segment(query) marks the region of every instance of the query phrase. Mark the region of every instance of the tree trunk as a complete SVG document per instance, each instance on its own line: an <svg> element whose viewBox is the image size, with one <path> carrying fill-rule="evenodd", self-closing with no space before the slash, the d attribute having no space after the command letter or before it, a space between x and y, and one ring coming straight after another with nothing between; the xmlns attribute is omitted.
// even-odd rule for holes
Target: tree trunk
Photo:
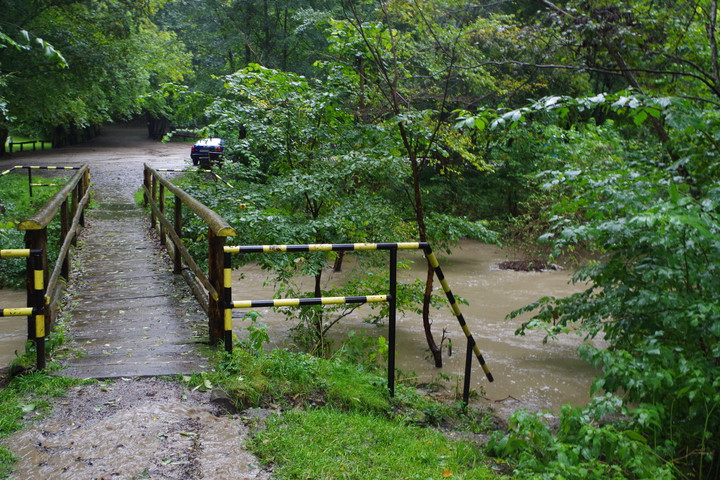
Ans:
<svg viewBox="0 0 720 480"><path fill-rule="evenodd" d="M412 170L412 176L415 210L420 242L427 242L427 232L425 223L420 181L420 165L411 146L403 125L401 123L399 126L403 140L409 153ZM432 323L430 319L430 307L434 278L434 269L427 259L428 270L426 281L426 287L423 298L422 319L426 340L437 368L443 367L442 350L435 341L431 329Z"/></svg>
<svg viewBox="0 0 720 480"><path fill-rule="evenodd" d="M333 268L333 272L341 272L342 270L342 266L345 252L343 251L339 251L334 263Z"/></svg>
<svg viewBox="0 0 720 480"><path fill-rule="evenodd" d="M5 145L9 134L9 130L8 129L3 127L4 128L0 128L0 156L7 154Z"/></svg>

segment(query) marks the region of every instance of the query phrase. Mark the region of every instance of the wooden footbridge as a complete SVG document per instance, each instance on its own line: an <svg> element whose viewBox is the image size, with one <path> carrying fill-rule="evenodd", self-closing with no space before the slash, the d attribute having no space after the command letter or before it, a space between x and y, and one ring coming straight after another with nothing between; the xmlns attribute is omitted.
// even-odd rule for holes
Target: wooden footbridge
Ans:
<svg viewBox="0 0 720 480"><path fill-rule="evenodd" d="M90 200L90 170L88 166L76 167L72 179L32 218L21 223L18 228L25 231L26 248L21 250L2 250L1 257L28 258L28 307L0 309L2 315L28 316L28 336L36 345L39 368L45 368L45 345L61 310L72 344L65 351L74 353L52 356L63 366L59 374L81 378L103 378L187 374L207 369L207 360L196 348L202 344L222 344L231 352L233 343L233 309L245 309L263 306L322 305L342 303L390 302L388 380L390 392L394 393L395 296L397 251L405 249L423 249L437 276L467 339L465 400L468 396L472 356L476 357L491 382L492 377L462 315L434 254L427 243L287 245L228 247L225 240L236 233L220 216L197 201L145 164L142 187L149 218L143 208L125 200L112 199L98 202L97 207L85 212ZM375 296L236 301L232 298L230 255L256 252L329 251L387 250L390 256L389 291ZM183 215L189 212L196 214L207 226L208 269L204 270L196 262L182 243ZM58 245L52 246L47 228L55 218L60 218L61 230ZM45 252L56 247L59 255L51 269ZM70 263L70 253L76 260Z"/></svg>

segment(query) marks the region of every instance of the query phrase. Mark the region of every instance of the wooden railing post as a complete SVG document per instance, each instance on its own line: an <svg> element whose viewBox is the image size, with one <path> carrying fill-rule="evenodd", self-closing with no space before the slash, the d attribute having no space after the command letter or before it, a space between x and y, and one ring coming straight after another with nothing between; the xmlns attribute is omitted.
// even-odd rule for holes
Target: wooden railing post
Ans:
<svg viewBox="0 0 720 480"><path fill-rule="evenodd" d="M153 175L152 177L150 190L152 202L156 204L157 196L157 177ZM156 224L156 219L155 214L151 209L151 228L155 228Z"/></svg>
<svg viewBox="0 0 720 480"><path fill-rule="evenodd" d="M165 188L163 184L159 184L159 209L162 215L165 216L166 209L165 200ZM166 244L166 236L164 224L161 222L159 226L160 228L160 239L163 246Z"/></svg>
<svg viewBox="0 0 720 480"><path fill-rule="evenodd" d="M179 197L175 196L174 201L174 229L178 237L182 238L182 202ZM178 274L182 272L182 256L179 248L175 245L174 252L174 273Z"/></svg>
<svg viewBox="0 0 720 480"><path fill-rule="evenodd" d="M208 279L217 292L223 292L224 288L224 255L225 237L216 235L210 227L208 230L209 248ZM214 298L210 294L209 301L209 326L210 344L214 345L224 340L224 308L222 297Z"/></svg>
<svg viewBox="0 0 720 480"><path fill-rule="evenodd" d="M146 187L147 191L150 191L151 185L151 172L145 164L144 169L143 185ZM147 207L149 203L149 199L147 193L143 193L143 203L144 207Z"/></svg>
<svg viewBox="0 0 720 480"><path fill-rule="evenodd" d="M61 244L67 238L70 227L69 210L68 199L62 202L60 209L61 231ZM70 278L69 277L70 263L70 257L68 254L63 261L60 274L66 279ZM76 245L75 239L75 235L73 238L73 245ZM47 276L44 278L48 278Z"/></svg>

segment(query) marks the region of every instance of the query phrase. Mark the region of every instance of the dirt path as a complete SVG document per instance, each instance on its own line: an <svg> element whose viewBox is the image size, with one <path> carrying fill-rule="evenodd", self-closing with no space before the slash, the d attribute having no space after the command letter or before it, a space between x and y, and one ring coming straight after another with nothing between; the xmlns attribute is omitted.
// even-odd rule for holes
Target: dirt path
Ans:
<svg viewBox="0 0 720 480"><path fill-rule="evenodd" d="M75 388L56 407L51 418L9 439L5 443L19 457L14 478L21 479L175 479L179 480L194 479L270 479L269 473L261 469L256 459L245 451L244 446L248 433L243 418L248 421L253 412L246 412L244 416L227 414L223 397L214 399L210 393L191 392L173 383L155 379L121 379L111 383L107 382Z"/></svg>
<svg viewBox="0 0 720 480"><path fill-rule="evenodd" d="M260 470L255 459L243 449L248 434L241 415L230 415L219 406L228 402L220 395L215 399L211 393L191 392L174 383L153 378L120 378L113 382L103 382L74 389L56 405L53 416L2 442L19 457L14 478L83 479L268 479L270 474ZM162 338L151 337L145 328L155 321L163 323L170 314L158 313L159 303L186 313L193 310L179 284L160 294L147 295L147 285L131 288L139 275L130 268L121 273L121 262L96 254L101 263L91 268L111 268L104 272L107 280L113 277L120 280L116 285L101 289L95 298L85 299L76 291L75 301L87 303L85 324L94 324L97 331L75 339L89 353L97 353L101 360L88 362L104 367L115 361L121 368L95 375L77 365L66 371L74 376L130 377L134 375L180 373L167 368L154 371L147 365L158 366L157 354L180 358L197 355L188 346L190 342L166 336L168 325L156 325L154 329ZM189 165L189 144L176 143L165 145L148 140L143 128L112 127L104 129L103 135L86 144L52 151L22 154L0 160L0 169L15 165L90 165L97 209L88 216L89 228L101 228L101 234L86 234L85 241L100 251L116 242L121 231L128 231L127 224L134 224L132 242L143 236L140 217L133 208L133 193L141 186L143 162L157 168L181 168ZM127 332L129 328L141 328L134 347L138 356L114 342L118 332ZM93 261L93 257L81 256L75 284L82 286L90 279L83 272ZM144 242L140 248L155 256L157 246ZM113 296L125 302L123 309L108 303ZM199 366L197 356L181 369ZM98 320L109 317L111 309L113 321L98 325ZM155 273L145 274L150 284L156 283ZM192 329L187 325L180 325L185 334ZM193 323L183 315L181 320Z"/></svg>

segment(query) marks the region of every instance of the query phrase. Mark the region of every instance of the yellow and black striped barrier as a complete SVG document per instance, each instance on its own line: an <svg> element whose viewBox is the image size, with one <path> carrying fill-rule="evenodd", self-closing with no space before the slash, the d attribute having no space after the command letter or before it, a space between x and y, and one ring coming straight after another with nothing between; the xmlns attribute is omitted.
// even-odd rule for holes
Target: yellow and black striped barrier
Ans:
<svg viewBox="0 0 720 480"><path fill-rule="evenodd" d="M32 182L32 170L78 170L83 167L73 166L27 166L17 165L19 166L14 166L4 171L0 172L0 176L3 176L17 169L28 169L29 194L32 198L33 194L32 189L34 187L43 187L58 186L55 184L41 184Z"/></svg>
<svg viewBox="0 0 720 480"><path fill-rule="evenodd" d="M33 276L33 290L30 302L34 305L30 307L8 308L0 308L0 317L21 316L30 317L34 317L34 331L31 339L35 341L36 345L37 365L38 370L43 370L45 367L45 317L44 312L46 303L43 264L42 250L28 249L2 249L0 252L0 258L29 258L32 260Z"/></svg>
<svg viewBox="0 0 720 480"><path fill-rule="evenodd" d="M406 242L402 243L364 243L283 245L224 246L224 294L225 344L227 352L232 350L232 308L250 308L353 303L390 302L389 334L388 381L391 395L394 395L394 370L396 307L396 267L398 250L422 250L438 278L445 293L453 313L456 317L466 337L468 344L466 362L464 400L468 402L471 367L471 354L474 353L488 380L493 383L494 379L472 335L440 267L439 263L428 242ZM377 295L361 297L329 297L294 299L256 300L232 301L231 254L309 252L346 251L372 251L374 250L388 250L390 254L390 293L386 295Z"/></svg>

